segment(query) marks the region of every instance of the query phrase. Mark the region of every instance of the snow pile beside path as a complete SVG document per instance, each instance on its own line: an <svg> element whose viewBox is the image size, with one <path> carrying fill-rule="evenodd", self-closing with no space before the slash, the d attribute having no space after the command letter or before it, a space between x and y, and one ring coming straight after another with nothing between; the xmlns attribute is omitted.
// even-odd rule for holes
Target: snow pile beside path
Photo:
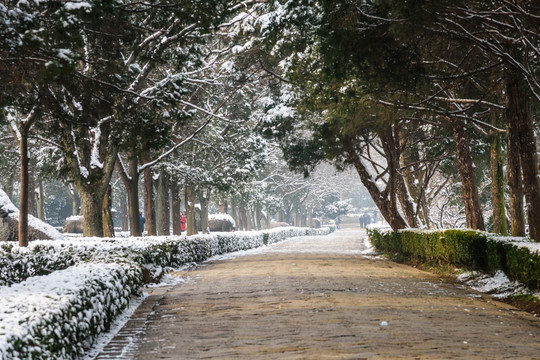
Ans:
<svg viewBox="0 0 540 360"><path fill-rule="evenodd" d="M488 275L475 271L462 273L457 278L457 280L463 282L476 291L489 294L498 299L504 299L517 294L532 294L532 292L524 285L516 281L511 281L504 272L499 270L493 275Z"/></svg>
<svg viewBox="0 0 540 360"><path fill-rule="evenodd" d="M0 358L67 359L82 355L99 333L107 329L113 318L127 306L132 293L139 293L141 273L137 267L126 265L96 263L81 265L58 271L46 276L37 276L10 287L0 287Z"/></svg>
<svg viewBox="0 0 540 360"><path fill-rule="evenodd" d="M55 240L59 240L63 239L63 235L52 226L46 223L31 215L28 215L28 222L29 226L35 229L40 231L51 239ZM11 201L6 193L0 188L0 208L7 212L9 217L19 222L19 210Z"/></svg>

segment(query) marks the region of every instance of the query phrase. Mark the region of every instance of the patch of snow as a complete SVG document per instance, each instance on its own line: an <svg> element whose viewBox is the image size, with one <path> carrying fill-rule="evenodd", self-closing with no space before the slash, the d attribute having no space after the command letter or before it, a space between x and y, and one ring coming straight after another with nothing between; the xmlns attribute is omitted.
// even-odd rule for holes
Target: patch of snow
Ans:
<svg viewBox="0 0 540 360"><path fill-rule="evenodd" d="M526 292L528 291L526 287L518 282L509 280L509 279L503 271L499 270L492 276L476 272L468 272L461 274L457 277L458 280L465 283L474 290L479 292L489 294L496 298L506 298L515 294Z"/></svg>

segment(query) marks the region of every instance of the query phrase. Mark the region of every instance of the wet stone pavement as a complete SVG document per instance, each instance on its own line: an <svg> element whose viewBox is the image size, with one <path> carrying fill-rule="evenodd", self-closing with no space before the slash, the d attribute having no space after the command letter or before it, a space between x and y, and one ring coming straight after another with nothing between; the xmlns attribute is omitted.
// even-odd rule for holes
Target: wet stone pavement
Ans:
<svg viewBox="0 0 540 360"><path fill-rule="evenodd" d="M297 238L237 256L207 262L191 269L172 274L187 280L176 285L154 288L125 325L95 359L105 359L540 359L540 319L464 287L441 279L432 274L366 254L365 231L350 225L328 236Z"/></svg>

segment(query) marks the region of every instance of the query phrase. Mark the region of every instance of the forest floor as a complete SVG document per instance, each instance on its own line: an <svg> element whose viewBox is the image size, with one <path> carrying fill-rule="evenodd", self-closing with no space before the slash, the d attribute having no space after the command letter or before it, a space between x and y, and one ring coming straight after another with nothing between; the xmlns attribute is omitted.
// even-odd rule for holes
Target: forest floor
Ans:
<svg viewBox="0 0 540 360"><path fill-rule="evenodd" d="M527 312L493 299L445 277L375 256L368 250L364 238L366 233L355 224L344 224L342 229L328 236L296 238L274 245L213 259L195 267L171 274L178 280L176 284L148 289L149 294L120 331L100 352L96 359L460 359L538 359L540 355L540 319Z"/></svg>

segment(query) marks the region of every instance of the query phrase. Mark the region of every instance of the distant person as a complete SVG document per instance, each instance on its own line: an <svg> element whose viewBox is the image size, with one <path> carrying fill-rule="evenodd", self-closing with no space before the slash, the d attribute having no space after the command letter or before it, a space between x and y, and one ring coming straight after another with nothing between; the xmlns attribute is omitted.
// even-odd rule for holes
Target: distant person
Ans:
<svg viewBox="0 0 540 360"><path fill-rule="evenodd" d="M142 232L144 232L145 222L146 221L144 217L140 211L139 215L140 215L141 231Z"/></svg>
<svg viewBox="0 0 540 360"><path fill-rule="evenodd" d="M359 218L359 222L360 228L361 228L365 227L363 225L363 216L360 216Z"/></svg>
<svg viewBox="0 0 540 360"><path fill-rule="evenodd" d="M185 213L180 213L180 220L181 232L185 232L186 230L186 224L187 220L184 214Z"/></svg>
<svg viewBox="0 0 540 360"><path fill-rule="evenodd" d="M366 213L366 214L363 215L364 227L366 227L371 223L371 219L370 215Z"/></svg>

